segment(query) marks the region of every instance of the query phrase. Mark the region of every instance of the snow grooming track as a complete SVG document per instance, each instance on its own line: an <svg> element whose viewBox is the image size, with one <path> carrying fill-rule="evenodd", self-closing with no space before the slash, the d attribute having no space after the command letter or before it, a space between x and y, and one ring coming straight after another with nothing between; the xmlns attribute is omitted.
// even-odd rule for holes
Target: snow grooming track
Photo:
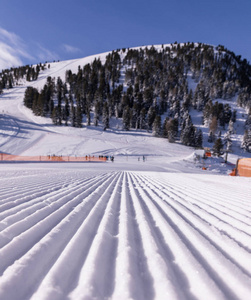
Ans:
<svg viewBox="0 0 251 300"><path fill-rule="evenodd" d="M0 192L0 299L9 300L52 300L106 299L121 300L131 299L142 300L158 299L187 300L251 300L251 237L250 190L244 190L231 178L225 178L225 186L218 188L215 196L215 186L218 176L203 176L198 186L198 179L201 175L122 171L103 172L83 170L65 171L54 169L51 174L46 170L35 173L28 170L26 176L22 176L22 172L8 175L8 180L3 177L4 187ZM225 196L226 186L229 190Z"/></svg>
<svg viewBox="0 0 251 300"><path fill-rule="evenodd" d="M228 247L233 245L221 243L226 247L223 251L220 251L220 246L216 245L222 241L217 235L215 239L215 231L210 231L210 227L206 227L206 233L204 232L205 228L204 224L194 217L194 211L187 212L178 202L173 195L165 195L163 192L155 193L156 189L160 189L159 185L152 185L151 182L155 180L151 178L148 183L149 188L144 180L142 180L142 176L135 176L138 183L138 188L143 199L147 202L149 196L149 209L152 213L156 210L162 214L155 218L156 224L162 223L164 217L180 236L182 241L195 257L198 262L218 287L228 299L240 299L235 294L237 285L242 299L249 299L251 291L250 280L251 276L250 269L250 253L245 253L242 248L236 253L230 248L230 254L225 251L229 251ZM238 268L234 262L230 261L231 255L235 255L237 261L240 260L239 264L242 268ZM208 292L204 294L203 299L215 299ZM165 199L166 203L160 200L159 194L162 194L162 199ZM196 288L199 292L198 298L203 292ZM198 283L197 279L194 283L196 287ZM173 245L175 241L167 244ZM180 191L176 187L175 191ZM192 275L187 277L191 279ZM191 281L190 286L193 286ZM185 270L183 264L183 271Z"/></svg>

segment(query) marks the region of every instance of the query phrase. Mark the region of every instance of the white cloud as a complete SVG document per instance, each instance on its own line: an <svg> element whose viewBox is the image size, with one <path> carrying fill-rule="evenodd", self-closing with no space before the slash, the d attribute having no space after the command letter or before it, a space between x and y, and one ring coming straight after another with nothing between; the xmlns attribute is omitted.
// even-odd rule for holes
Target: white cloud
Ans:
<svg viewBox="0 0 251 300"><path fill-rule="evenodd" d="M0 70L11 67L23 65L23 59L35 59L29 53L25 44L21 38L19 36L0 27Z"/></svg>
<svg viewBox="0 0 251 300"><path fill-rule="evenodd" d="M49 50L37 43L33 43L29 44L25 43L23 39L14 33L8 31L1 27L0 28L0 71L12 67L16 67L21 66L27 64L27 61L36 63L48 61L58 60L59 56L55 53ZM32 53L33 55L29 54Z"/></svg>
<svg viewBox="0 0 251 300"><path fill-rule="evenodd" d="M70 53L77 53L82 51L79 49L79 48L71 46L72 45L63 44L62 47L65 52Z"/></svg>

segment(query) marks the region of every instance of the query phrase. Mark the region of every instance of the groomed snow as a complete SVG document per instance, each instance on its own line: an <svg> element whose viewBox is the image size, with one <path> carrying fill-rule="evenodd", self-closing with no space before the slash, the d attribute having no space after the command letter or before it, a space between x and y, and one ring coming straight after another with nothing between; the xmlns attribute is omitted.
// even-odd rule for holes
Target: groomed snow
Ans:
<svg viewBox="0 0 251 300"><path fill-rule="evenodd" d="M101 164L90 163L74 164L2 164L0 202L0 299L143 299L249 299L251 294L251 240L250 179L217 175L147 171L116 170L122 165L114 163Z"/></svg>
<svg viewBox="0 0 251 300"><path fill-rule="evenodd" d="M50 300L107 299L216 300L251 300L251 178L231 177L227 175L233 166L212 157L205 162L197 157L194 149L177 144L170 144L165 140L152 137L150 132L138 131L123 132L114 119L113 128L105 132L93 126L78 129L52 126L51 120L34 116L22 104L26 84L7 91L0 98L0 152L21 155L115 155L115 162L101 163L0 163L0 299L8 300L43 299ZM79 60L54 63L31 85L42 88L47 76L63 76L68 68L77 71L78 66L91 61L93 57ZM228 157L234 164L238 156L233 154ZM201 170L206 163L207 170Z"/></svg>

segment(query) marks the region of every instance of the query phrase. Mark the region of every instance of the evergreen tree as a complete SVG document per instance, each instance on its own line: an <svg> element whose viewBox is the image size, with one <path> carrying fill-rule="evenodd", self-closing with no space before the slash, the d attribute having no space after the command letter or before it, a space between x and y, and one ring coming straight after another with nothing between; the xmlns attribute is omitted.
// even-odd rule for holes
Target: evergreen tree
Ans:
<svg viewBox="0 0 251 300"><path fill-rule="evenodd" d="M99 111L100 107L99 105L99 101L97 101L95 102L94 111L94 119L93 121L95 126L98 126L99 118Z"/></svg>
<svg viewBox="0 0 251 300"><path fill-rule="evenodd" d="M129 130L130 128L130 110L129 106L126 106L123 112L123 129L125 130Z"/></svg>
<svg viewBox="0 0 251 300"><path fill-rule="evenodd" d="M58 107L56 107L58 106L54 107L51 117L54 124L55 125L59 125L59 116Z"/></svg>
<svg viewBox="0 0 251 300"><path fill-rule="evenodd" d="M245 130L245 131L242 142L241 147L243 149L248 152L251 152L251 131L249 130Z"/></svg>
<svg viewBox="0 0 251 300"><path fill-rule="evenodd" d="M246 121L245 122L245 129L249 131L251 131L251 111L247 117Z"/></svg>
<svg viewBox="0 0 251 300"><path fill-rule="evenodd" d="M89 105L86 110L87 125L88 126L90 126L91 122L91 117Z"/></svg>
<svg viewBox="0 0 251 300"><path fill-rule="evenodd" d="M75 127L81 128L82 126L82 111L80 105L78 104L75 111L76 115L76 118Z"/></svg>
<svg viewBox="0 0 251 300"><path fill-rule="evenodd" d="M216 131L218 127L218 121L216 116L214 116L211 121L209 125L210 133L210 134L212 137L212 141L214 141Z"/></svg>
<svg viewBox="0 0 251 300"><path fill-rule="evenodd" d="M65 125L68 126L68 122L70 114L70 108L69 101L67 97L65 97L65 106L63 112L63 120L65 121Z"/></svg>
<svg viewBox="0 0 251 300"><path fill-rule="evenodd" d="M225 134L223 138L223 143L227 151L231 151L232 145L231 132L229 129Z"/></svg>
<svg viewBox="0 0 251 300"><path fill-rule="evenodd" d="M107 102L105 102L103 106L102 120L103 124L103 130L107 130L105 129L109 128L109 111Z"/></svg>
<svg viewBox="0 0 251 300"><path fill-rule="evenodd" d="M157 115L154 120L153 125L153 127L152 132L153 136L158 137L161 135L161 117L158 115Z"/></svg>
<svg viewBox="0 0 251 300"><path fill-rule="evenodd" d="M176 118L169 120L168 136L168 141L171 143L175 142L175 138L177 137L178 133L178 119Z"/></svg>
<svg viewBox="0 0 251 300"><path fill-rule="evenodd" d="M222 151L223 149L223 144L221 138L219 138L215 141L215 145L214 143L212 150L214 155L217 155L215 156L219 157L224 154L223 153Z"/></svg>
<svg viewBox="0 0 251 300"><path fill-rule="evenodd" d="M162 133L162 137L167 138L168 138L168 131L169 117L166 117L163 123Z"/></svg>
<svg viewBox="0 0 251 300"><path fill-rule="evenodd" d="M142 108L141 112L140 110L139 123L139 128L141 129L145 129L146 127L146 112L145 108Z"/></svg>
<svg viewBox="0 0 251 300"><path fill-rule="evenodd" d="M33 105L33 103L38 97L38 90L32 87L27 87L25 91L24 98L24 105L29 108L32 109Z"/></svg>
<svg viewBox="0 0 251 300"><path fill-rule="evenodd" d="M147 121L148 129L150 130L152 127L152 125L154 121L156 116L156 112L154 107L150 107L147 114Z"/></svg>
<svg viewBox="0 0 251 300"><path fill-rule="evenodd" d="M190 117L189 115L189 118L186 119L184 128L181 130L181 134L180 138L182 143L185 145L190 146L194 146L195 144L195 127L194 127Z"/></svg>
<svg viewBox="0 0 251 300"><path fill-rule="evenodd" d="M9 78L8 87L9 89L13 88L13 82L12 84L13 79L11 75Z"/></svg>
<svg viewBox="0 0 251 300"><path fill-rule="evenodd" d="M74 127L76 126L76 110L73 104L71 104L71 108L70 115L71 126Z"/></svg>
<svg viewBox="0 0 251 300"><path fill-rule="evenodd" d="M195 139L194 146L200 148L202 148L203 142L203 134L201 129L198 130L196 127L195 134Z"/></svg>

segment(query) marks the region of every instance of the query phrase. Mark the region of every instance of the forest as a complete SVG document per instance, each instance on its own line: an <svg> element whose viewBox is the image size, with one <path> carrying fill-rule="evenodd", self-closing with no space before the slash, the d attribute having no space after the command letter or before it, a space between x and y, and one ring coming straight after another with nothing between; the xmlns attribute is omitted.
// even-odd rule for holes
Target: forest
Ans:
<svg viewBox="0 0 251 300"><path fill-rule="evenodd" d="M236 118L236 111L232 111L229 104L219 103L216 99L236 99L238 105L249 111L242 146L248 151L251 144L251 67L248 62L220 45L216 47L200 43L189 43L181 44L175 43L167 46L162 45L161 50L155 48L154 46L128 49L119 49L108 54L104 63L97 58L90 64L78 67L78 72L67 71L64 78L56 78L48 77L45 85L40 91L32 87L28 87L25 92L24 102L25 106L31 109L36 116L50 117L55 125L79 127L94 125L102 125L104 130L109 129L111 118L121 118L124 130L145 130L152 132L153 136L167 138L169 142L181 141L186 146L202 147L203 137L201 130L194 126L190 113L191 109L203 112L202 124L208 127L209 133L208 141L214 143L219 136L220 127L229 132L224 138L227 147L231 147L231 134ZM36 80L40 70L50 66L40 64L35 67L25 67L2 73L0 77L0 91L7 86L11 88L17 79L25 76L28 81ZM191 82L196 83L196 87L191 89Z"/></svg>

